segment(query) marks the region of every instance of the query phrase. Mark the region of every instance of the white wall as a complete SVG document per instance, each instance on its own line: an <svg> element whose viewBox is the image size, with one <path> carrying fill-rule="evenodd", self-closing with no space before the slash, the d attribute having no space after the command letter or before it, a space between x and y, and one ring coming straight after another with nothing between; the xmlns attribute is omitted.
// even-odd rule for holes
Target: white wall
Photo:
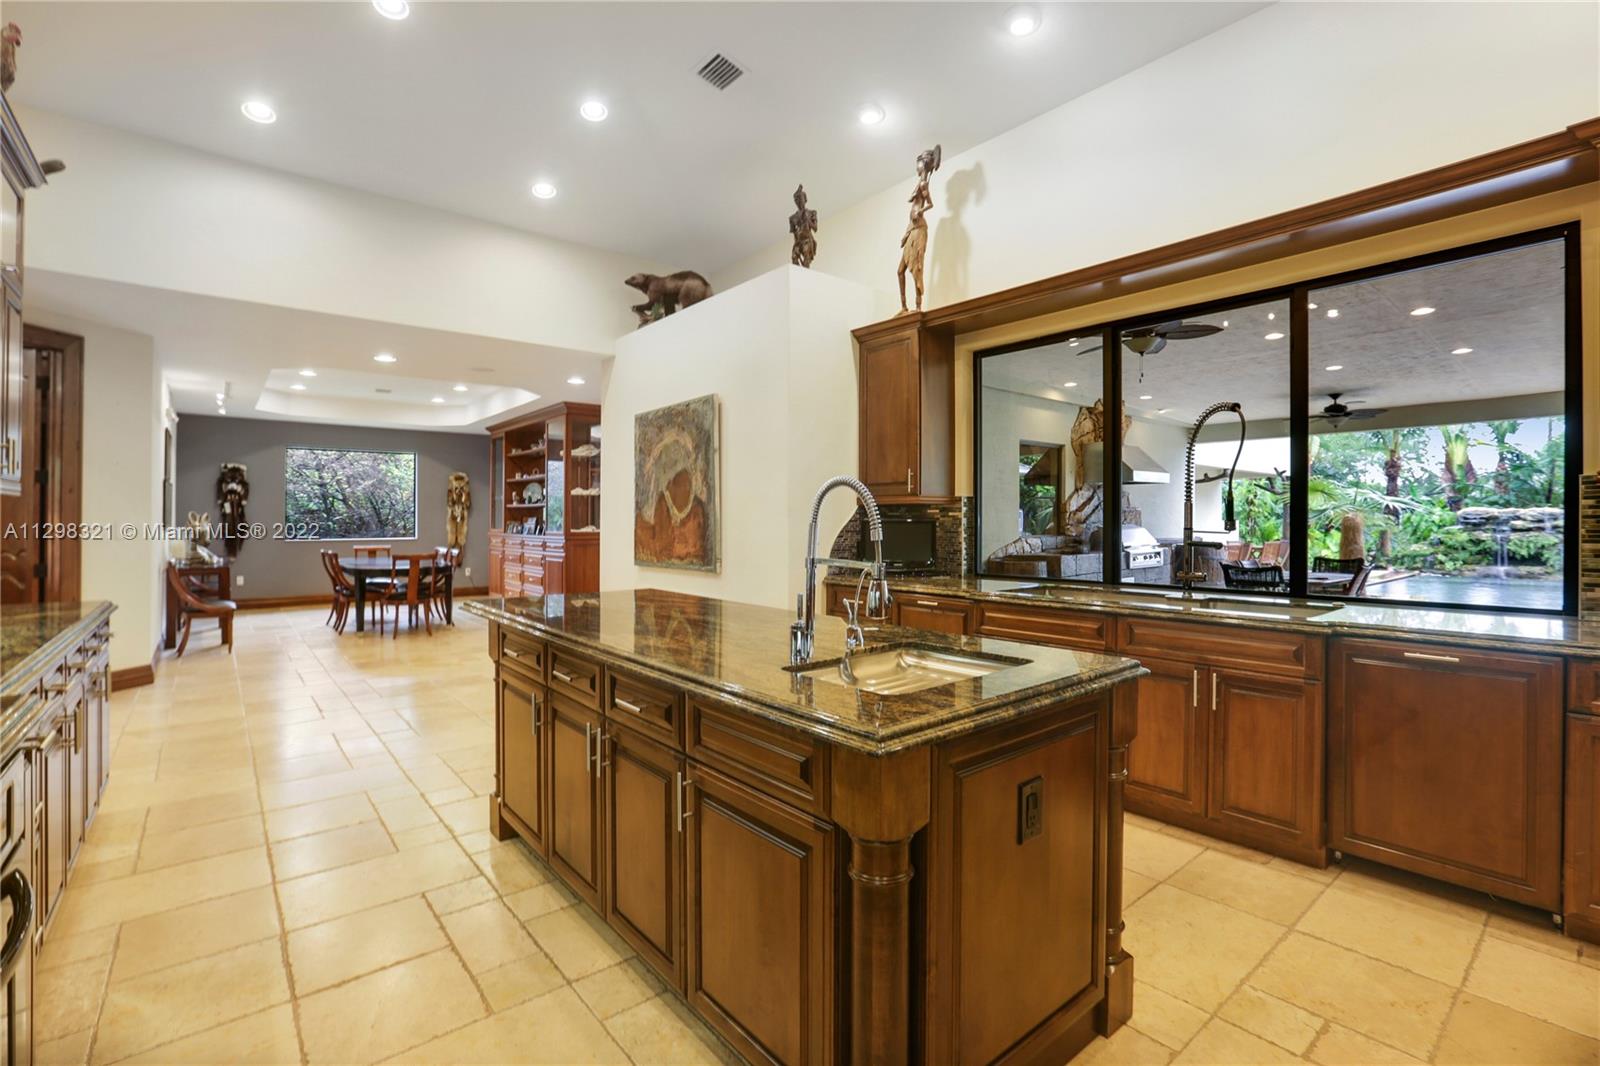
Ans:
<svg viewBox="0 0 1600 1066"><path fill-rule="evenodd" d="M614 338L635 322L627 308L637 297L621 280L639 270L660 270L655 264L231 160L50 112L18 107L17 113L39 158L62 157L69 166L28 202L28 265L64 273L220 297L608 354Z"/></svg>
<svg viewBox="0 0 1600 1066"><path fill-rule="evenodd" d="M164 543L145 537L146 527L160 522L164 392L157 366L153 340L148 336L31 308L25 316L28 323L84 337L83 470L82 522L89 525L103 524L114 530L110 537L84 540L81 547L82 569L81 599L110 601L118 605L112 621L111 667L117 670L149 665L162 630ZM119 531L124 523L134 523L139 535L129 540Z"/></svg>
<svg viewBox="0 0 1600 1066"><path fill-rule="evenodd" d="M1278 3L969 150L947 157L933 182L928 306L939 306L1322 200L1554 132L1600 113L1600 8L1591 3ZM912 179L910 158L905 179L873 197L822 219L817 268L878 287L892 287ZM716 273L724 287L788 260L787 242Z"/></svg>
<svg viewBox="0 0 1600 1066"><path fill-rule="evenodd" d="M798 590L811 497L827 476L857 473L856 372L850 328L886 313L886 297L864 287L787 265L620 339L607 371L602 404L603 434L610 459L602 483L601 589L658 588L788 608ZM639 413L710 393L721 403L721 468L722 569L717 574L633 565L634 421ZM851 512L848 493L831 497L819 529L823 551Z"/></svg>

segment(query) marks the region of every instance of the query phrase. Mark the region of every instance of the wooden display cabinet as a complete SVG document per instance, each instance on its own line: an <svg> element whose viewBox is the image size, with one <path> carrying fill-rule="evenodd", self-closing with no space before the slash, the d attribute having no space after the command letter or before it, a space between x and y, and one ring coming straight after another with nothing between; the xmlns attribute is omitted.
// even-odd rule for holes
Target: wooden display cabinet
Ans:
<svg viewBox="0 0 1600 1066"><path fill-rule="evenodd" d="M954 350L952 333L920 326L921 315L906 315L857 330L860 478L882 504L950 499L954 492Z"/></svg>
<svg viewBox="0 0 1600 1066"><path fill-rule="evenodd" d="M491 503L488 586L491 594L514 597L599 591L600 455L600 407L580 404L559 404L491 427Z"/></svg>

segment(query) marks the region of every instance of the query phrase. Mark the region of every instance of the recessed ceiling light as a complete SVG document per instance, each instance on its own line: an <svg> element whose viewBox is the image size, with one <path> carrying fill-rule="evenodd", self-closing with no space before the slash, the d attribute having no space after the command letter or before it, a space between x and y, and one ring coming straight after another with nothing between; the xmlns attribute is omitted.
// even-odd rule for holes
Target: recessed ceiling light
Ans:
<svg viewBox="0 0 1600 1066"><path fill-rule="evenodd" d="M1229 320L1223 320L1221 327L1225 329L1229 327Z"/></svg>
<svg viewBox="0 0 1600 1066"><path fill-rule="evenodd" d="M600 100L593 99L584 101L580 106L579 111L581 117L588 121L597 123L605 120L609 113L607 106Z"/></svg>
<svg viewBox="0 0 1600 1066"><path fill-rule="evenodd" d="M452 386L452 391L458 392L464 392L468 391L468 386L459 383Z"/></svg>
<svg viewBox="0 0 1600 1066"><path fill-rule="evenodd" d="M392 354L387 352L381 352L373 356L374 361L386 364L391 364L397 361L396 357Z"/></svg>
<svg viewBox="0 0 1600 1066"><path fill-rule="evenodd" d="M1472 353L1474 349L1470 347L1459 347L1451 351L1451 355L1463 355Z"/></svg>
<svg viewBox="0 0 1600 1066"><path fill-rule="evenodd" d="M1076 339L1073 339L1068 342L1069 347L1075 347L1079 345L1080 341Z"/></svg>
<svg viewBox="0 0 1600 1066"><path fill-rule="evenodd" d="M1318 304L1314 302L1308 303L1308 310L1314 310L1318 309Z"/></svg>
<svg viewBox="0 0 1600 1066"><path fill-rule="evenodd" d="M1068 381L1063 383L1063 388L1074 388L1078 386L1078 383L1075 381Z"/></svg>
<svg viewBox="0 0 1600 1066"><path fill-rule="evenodd" d="M408 0L372 0L375 9L386 18L397 21L405 19L410 14L410 6Z"/></svg>
<svg viewBox="0 0 1600 1066"><path fill-rule="evenodd" d="M1171 412L1172 408L1162 408L1157 410L1156 414L1166 414Z"/></svg>
<svg viewBox="0 0 1600 1066"><path fill-rule="evenodd" d="M290 388L295 391L304 391L308 388L304 383L296 382L291 384Z"/></svg>
<svg viewBox="0 0 1600 1066"><path fill-rule="evenodd" d="M1340 371L1344 368L1342 364L1330 364L1325 367L1325 370L1329 372L1335 372Z"/></svg>
<svg viewBox="0 0 1600 1066"><path fill-rule="evenodd" d="M865 104L858 111L858 119L861 124L870 126L879 124L885 119L886 115L882 107L875 104Z"/></svg>
<svg viewBox="0 0 1600 1066"><path fill-rule="evenodd" d="M1275 321L1275 312L1269 312L1267 315L1268 321Z"/></svg>
<svg viewBox="0 0 1600 1066"><path fill-rule="evenodd" d="M1410 315L1414 317L1418 317L1428 315L1434 313L1435 308L1428 306L1420 306L1411 310Z"/></svg>
<svg viewBox="0 0 1600 1066"><path fill-rule="evenodd" d="M1273 331L1275 332L1270 332L1264 335L1264 340L1273 341L1281 339L1286 335L1281 332Z"/></svg>
<svg viewBox="0 0 1600 1066"><path fill-rule="evenodd" d="M580 386L585 384L585 380L582 376L574 375L566 379L568 385Z"/></svg>
<svg viewBox="0 0 1600 1066"><path fill-rule="evenodd" d="M216 398L219 405L225 401L226 396L224 392L219 392L216 394Z"/></svg>
<svg viewBox="0 0 1600 1066"><path fill-rule="evenodd" d="M1007 28L1011 35L1021 37L1030 35L1038 29L1041 22L1041 17L1039 11L1031 5L1018 5L1009 11L1007 17Z"/></svg>
<svg viewBox="0 0 1600 1066"><path fill-rule="evenodd" d="M1148 394L1138 396L1141 401L1148 401L1153 399L1153 396Z"/></svg>
<svg viewBox="0 0 1600 1066"><path fill-rule="evenodd" d="M226 415L226 409L220 405L217 410L217 415Z"/></svg>
<svg viewBox="0 0 1600 1066"><path fill-rule="evenodd" d="M442 396L435 396L431 398L430 402L436 404L443 404L445 401Z"/></svg>
<svg viewBox="0 0 1600 1066"><path fill-rule="evenodd" d="M275 111L268 103L258 100L248 100L241 105L241 112L248 119L259 124L272 124L278 119Z"/></svg>
<svg viewBox="0 0 1600 1066"><path fill-rule="evenodd" d="M303 368L298 372L301 377L313 378L317 376L317 372L313 369L309 368Z"/></svg>
<svg viewBox="0 0 1600 1066"><path fill-rule="evenodd" d="M546 181L537 181L531 187L531 192L534 197L541 199L551 199L557 195L557 188L553 183Z"/></svg>

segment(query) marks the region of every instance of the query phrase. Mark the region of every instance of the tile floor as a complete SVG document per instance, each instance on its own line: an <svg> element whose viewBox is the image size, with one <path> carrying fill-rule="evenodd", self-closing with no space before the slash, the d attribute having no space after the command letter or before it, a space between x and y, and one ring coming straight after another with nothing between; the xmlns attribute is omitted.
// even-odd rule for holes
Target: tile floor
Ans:
<svg viewBox="0 0 1600 1066"><path fill-rule="evenodd" d="M38 965L36 1031L40 1062L479 1063L719 1063L729 1053L516 843L490 839L484 798L493 786L492 689L483 623L468 616L433 636L332 635L316 610L242 614L231 659L199 634L183 660L163 662L157 684L113 697L113 779ZM1135 818L1127 831L1128 945L1138 958L1134 1022L1078 1059L1089 1063L1595 1063L1600 1060L1600 949L1561 939L1533 915L1363 865L1318 872Z"/></svg>

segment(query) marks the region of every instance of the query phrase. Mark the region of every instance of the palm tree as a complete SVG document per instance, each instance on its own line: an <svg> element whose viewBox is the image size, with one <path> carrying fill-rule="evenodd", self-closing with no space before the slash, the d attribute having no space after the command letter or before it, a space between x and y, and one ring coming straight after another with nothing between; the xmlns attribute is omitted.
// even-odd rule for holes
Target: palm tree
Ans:
<svg viewBox="0 0 1600 1066"><path fill-rule="evenodd" d="M1473 442L1465 426L1441 426L1440 430L1444 446L1444 459L1443 468L1447 507L1455 513L1462 508L1465 488L1476 481L1476 473L1470 460L1470 448Z"/></svg>
<svg viewBox="0 0 1600 1066"><path fill-rule="evenodd" d="M1511 474L1509 456L1514 447L1508 440L1520 427L1520 420L1501 420L1487 422L1497 453L1497 463L1493 477L1493 488L1502 503L1507 503L1511 494Z"/></svg>

